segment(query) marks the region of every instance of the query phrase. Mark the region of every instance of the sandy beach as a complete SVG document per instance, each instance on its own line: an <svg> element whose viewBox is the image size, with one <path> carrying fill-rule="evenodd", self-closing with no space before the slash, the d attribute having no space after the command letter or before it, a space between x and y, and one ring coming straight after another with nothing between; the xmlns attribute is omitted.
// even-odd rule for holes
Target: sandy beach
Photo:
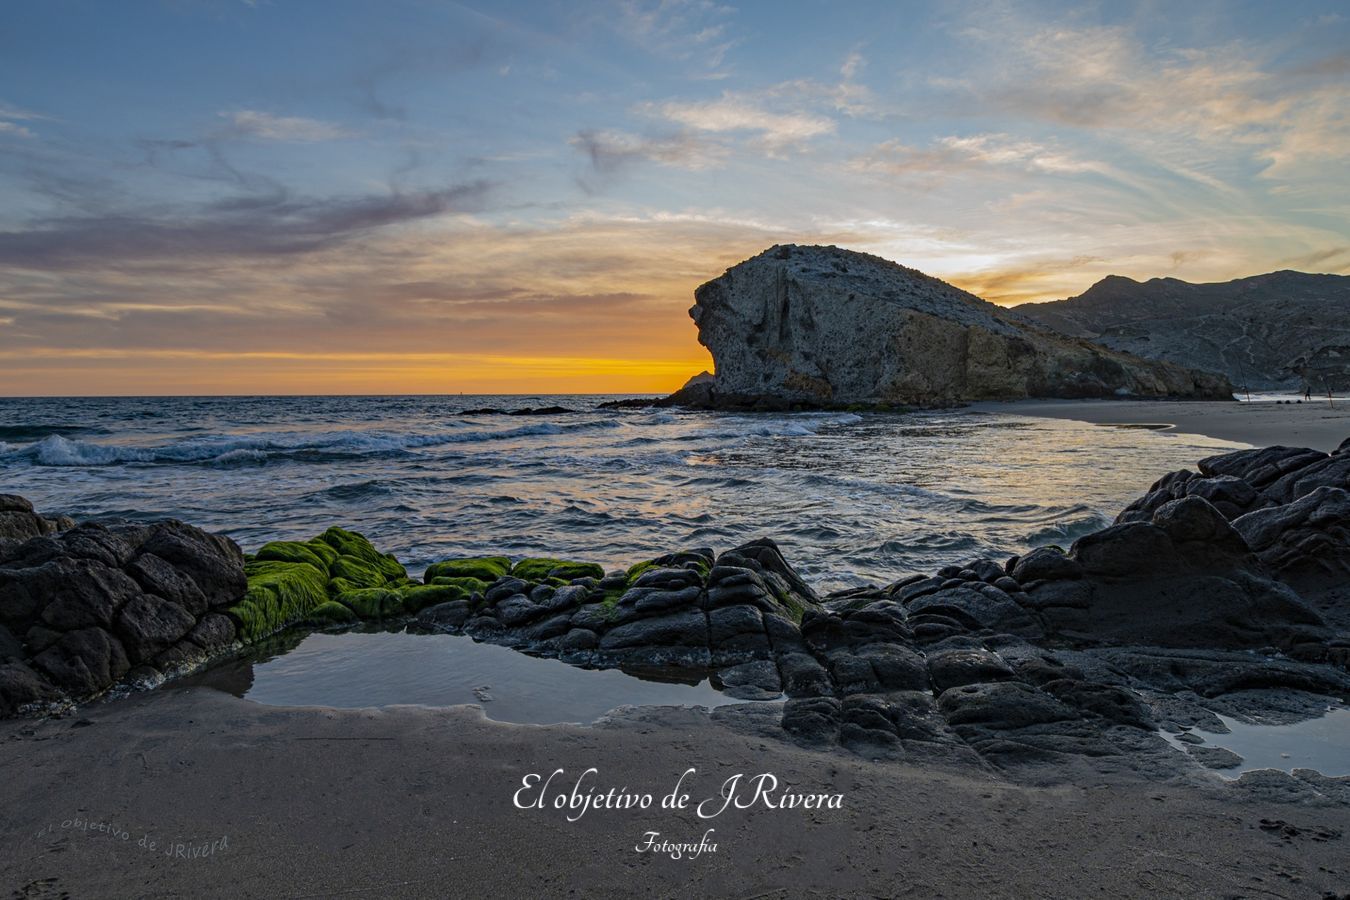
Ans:
<svg viewBox="0 0 1350 900"><path fill-rule="evenodd" d="M1330 452L1350 435L1350 399L1335 399L1331 404L1324 398L1300 404L1287 404L1263 401L1250 402L1123 400L1037 400L977 403L970 406L970 410L1083 421L1101 425L1139 426L1160 424L1177 433L1196 434L1253 446L1281 445L1312 448Z"/></svg>
<svg viewBox="0 0 1350 900"><path fill-rule="evenodd" d="M1343 834L1350 829L1350 810L1285 803L1228 786L1213 775L1190 785L1104 779L1048 789L1012 786L988 772L955 770L803 750L757 731L754 717L683 710L644 711L597 727L520 727L487 722L475 709L354 711L267 708L209 690L163 692L90 707L71 719L5 722L0 728L0 775L10 788L4 808L5 886L22 897L156 897L725 896L729 897L956 896L1320 896L1350 884ZM693 799L688 811L591 809L572 824L562 811L515 808L523 776L565 768L554 793L569 793L576 774L598 768L593 784L663 797L692 766L684 786ZM843 809L738 809L701 821L692 808L731 775L769 772L801 793L827 791L842 794ZM711 827L716 850L681 859L633 849L653 830L669 841L700 841ZM179 843L208 850L195 859Z"/></svg>

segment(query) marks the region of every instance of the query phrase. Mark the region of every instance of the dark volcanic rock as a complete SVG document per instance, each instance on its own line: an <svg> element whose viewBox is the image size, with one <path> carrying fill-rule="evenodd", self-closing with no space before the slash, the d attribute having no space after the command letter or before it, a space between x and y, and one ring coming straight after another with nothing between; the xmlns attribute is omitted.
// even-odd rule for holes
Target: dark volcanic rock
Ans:
<svg viewBox="0 0 1350 900"><path fill-rule="evenodd" d="M8 494L0 494L0 540L22 542L34 537L50 534L73 527L73 521L66 517L46 518L37 513L29 501L20 496Z"/></svg>
<svg viewBox="0 0 1350 900"><path fill-rule="evenodd" d="M218 607L239 601L244 591L243 556L233 542L175 521L141 524L116 521L88 522L59 531L54 528L20 543L6 545L0 557L0 628L8 638L0 648L9 662L0 685L0 714L12 714L22 706L80 699L107 689L137 665L177 666L224 649L235 639L235 626L228 617L207 612L213 600ZM21 503L6 497L1 504L11 511ZM14 635L23 635L23 644L15 651Z"/></svg>
<svg viewBox="0 0 1350 900"><path fill-rule="evenodd" d="M170 601L147 594L140 594L129 600L118 613L114 630L127 652L130 661L134 664L151 659L187 635L197 625L194 616L181 606Z"/></svg>
<svg viewBox="0 0 1350 900"><path fill-rule="evenodd" d="M227 537L210 533L174 520L156 522L139 552L153 554L167 562L195 582L211 608L216 609L236 603L247 588L247 582L243 569L243 555L238 546Z"/></svg>
<svg viewBox="0 0 1350 900"><path fill-rule="evenodd" d="M1233 525L1269 570L1286 583L1298 590L1315 594L1350 586L1350 492L1339 488L1320 487L1288 504L1250 513L1236 520ZM1350 626L1350 611L1344 623Z"/></svg>
<svg viewBox="0 0 1350 900"><path fill-rule="evenodd" d="M33 667L47 676L53 683L72 696L88 695L100 691L120 679L131 667L120 641L101 628L86 628L64 634L56 643L33 658Z"/></svg>
<svg viewBox="0 0 1350 900"><path fill-rule="evenodd" d="M601 650L612 650L645 647L676 646L681 647L708 646L708 622L706 616L699 610L690 610L685 612L639 620L610 629L600 640Z"/></svg>

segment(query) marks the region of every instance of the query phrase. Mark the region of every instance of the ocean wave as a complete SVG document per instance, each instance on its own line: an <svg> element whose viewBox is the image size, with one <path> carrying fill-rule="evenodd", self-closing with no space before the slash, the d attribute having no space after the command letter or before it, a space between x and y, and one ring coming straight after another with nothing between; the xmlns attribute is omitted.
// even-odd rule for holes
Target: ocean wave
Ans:
<svg viewBox="0 0 1350 900"><path fill-rule="evenodd" d="M501 430L464 430L433 433L405 433L382 431L353 431L204 436L152 447L101 444L50 434L33 444L0 451L0 462L26 461L37 466L102 466L139 463L236 465L261 463L277 457L310 462L329 462L343 458L397 454L455 444L498 441L537 436L552 436L595 428L617 427L617 423L601 420L571 424L537 423Z"/></svg>
<svg viewBox="0 0 1350 900"><path fill-rule="evenodd" d="M857 414L836 414L804 413L785 418L741 417L731 417L714 420L708 430L697 432L690 436L694 439L703 438L786 437L800 437L816 435L822 428L858 424L864 420Z"/></svg>
<svg viewBox="0 0 1350 900"><path fill-rule="evenodd" d="M1110 525L1112 520L1099 513L1092 513L1081 517L1055 522L1041 528L1036 529L1027 534L1024 540L1029 547L1036 547L1051 544L1066 546L1078 538L1099 530Z"/></svg>
<svg viewBox="0 0 1350 900"><path fill-rule="evenodd" d="M379 480L370 480L357 483L335 485L314 493L311 497L342 501L346 502L371 499L391 495L394 490L386 483Z"/></svg>
<svg viewBox="0 0 1350 900"><path fill-rule="evenodd" d="M55 434L63 436L84 433L101 433L102 429L78 425L65 425L46 423L38 423L30 424L22 423L11 425L0 425L0 442L14 442L23 443L37 441L47 436Z"/></svg>

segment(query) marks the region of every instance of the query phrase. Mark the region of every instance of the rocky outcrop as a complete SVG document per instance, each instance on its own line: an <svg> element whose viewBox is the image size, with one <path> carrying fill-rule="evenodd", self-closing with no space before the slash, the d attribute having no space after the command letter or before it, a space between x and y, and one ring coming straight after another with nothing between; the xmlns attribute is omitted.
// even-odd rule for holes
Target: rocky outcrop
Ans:
<svg viewBox="0 0 1350 900"><path fill-rule="evenodd" d="M1331 454L1305 448L1275 447L1238 451L1201 460L1196 471L1182 470L1163 477L1143 496L1120 513L1118 523L1151 518L1157 510L1179 497L1206 497L1240 535L1267 572L1298 593L1341 628L1350 628L1350 440Z"/></svg>
<svg viewBox="0 0 1350 900"><path fill-rule="evenodd" d="M1288 721L1324 713L1327 696L1350 696L1350 494L1345 446L1333 454L1283 446L1224 454L1164 477L1107 528L1080 538L1068 550L1048 546L1005 560L979 559L891 583L820 596L798 575L773 540L759 539L719 554L707 548L678 551L609 574L595 563L549 558L461 557L433 563L419 582L359 534L336 527L309 541L269 543L247 560L231 542L179 523L86 523L59 534L36 536L0 556L0 715L94 694L119 681L166 672L289 627L342 629L367 620L470 636L578 665L705 677L738 699L783 699L781 727L791 738L813 747L842 747L874 757L959 761L1050 781L1073 769L1172 777L1190 766L1233 766L1235 755L1210 749L1192 729L1223 730L1216 715ZM1350 803L1350 788L1326 778L1309 790ZM1158 730L1182 735L1194 763L1164 742Z"/></svg>
<svg viewBox="0 0 1350 900"><path fill-rule="evenodd" d="M1222 729L1214 710L1240 718L1317 715L1321 696L1350 692L1349 596L1331 603L1325 576L1350 562L1343 540L1350 516L1324 481L1333 469L1326 454L1271 448L1202 460L1200 473L1173 473L1123 514L1120 523L1080 539L1067 551L1051 546L1003 561L984 559L886 585L816 597L769 540L757 541L721 555L700 549L669 555L612 575L543 584L508 572L505 559L486 569L482 560L446 561L436 571L483 576L471 595L427 608L417 617L421 628L467 634L584 666L707 670L733 696L758 699L786 696L781 726L806 745L846 747L873 756L960 760L1026 773L1082 765L1095 772L1126 770L1171 776L1187 763L1157 735L1159 729L1185 735L1197 765L1232 766L1241 760L1228 752L1213 752L1191 728Z"/></svg>
<svg viewBox="0 0 1350 900"><path fill-rule="evenodd" d="M35 512L33 505L25 498L14 495L0 494L0 551L6 546L6 542L22 542L31 538L55 533L73 527L74 523L69 517L62 516L47 518Z"/></svg>
<svg viewBox="0 0 1350 900"><path fill-rule="evenodd" d="M1016 313L1067 335L1083 338L1143 357L1222 374L1238 385L1261 389L1312 387L1314 392L1350 390L1350 324L1344 312L1350 305L1350 277L1282 271L1222 283L1194 284L1172 278L1156 278L1142 283L1119 276L1109 276L1078 296L1054 302L1026 304L1015 308Z"/></svg>
<svg viewBox="0 0 1350 900"><path fill-rule="evenodd" d="M996 306L932 277L874 256L828 247L782 245L740 264L695 290L696 304L689 312L699 328L699 340L714 356L716 375L706 406L792 405L938 405L970 400L1064 397L1142 396L1231 399L1231 386L1223 379L1136 357L1032 327Z"/></svg>
<svg viewBox="0 0 1350 900"><path fill-rule="evenodd" d="M209 657L234 643L237 629L225 610L245 592L244 557L233 541L172 520L148 524L124 521L89 522L0 547L0 716L100 693L125 678L156 675Z"/></svg>
<svg viewBox="0 0 1350 900"><path fill-rule="evenodd" d="M774 542L760 539L717 556L709 549L681 550L608 575L579 563L521 561L507 572L504 564L488 569L484 563L507 563L503 558L448 560L428 568L427 585L452 583L464 591L461 598L423 608L417 621L429 629L464 633L589 666L655 669L724 670L724 681L734 695L750 697L777 696L783 692L778 666L764 663L789 650L805 650L798 626L808 611L821 609L818 596L788 565Z"/></svg>

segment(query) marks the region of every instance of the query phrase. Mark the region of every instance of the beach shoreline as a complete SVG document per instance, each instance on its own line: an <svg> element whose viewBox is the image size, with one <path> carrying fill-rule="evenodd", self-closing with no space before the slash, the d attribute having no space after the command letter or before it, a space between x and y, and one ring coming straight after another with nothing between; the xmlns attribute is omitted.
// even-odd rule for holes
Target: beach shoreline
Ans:
<svg viewBox="0 0 1350 900"><path fill-rule="evenodd" d="M157 692L85 707L75 718L0 723L0 770L12 791L0 814L8 844L7 885L23 896L328 896L433 897L466 890L480 896L933 896L1220 895L1255 891L1274 896L1314 896L1346 885L1342 835L1350 830L1350 807L1315 807L1202 776L1160 784L1109 776L1043 788L1008 783L992 770L900 761L877 762L852 754L813 752L776 739L748 713L669 709L628 710L597 726L512 726L489 721L473 708L352 710L268 707L204 689ZM552 794L565 794L590 766L594 785L664 796L690 766L699 770L683 782L696 803L734 774L770 773L796 791L840 793L841 809L733 809L706 821L689 809L592 810L570 823L562 810L519 807L515 800L525 775L563 769ZM664 841L715 842L718 849L681 857L640 849L652 831ZM209 848L196 858L175 855L179 844Z"/></svg>
<svg viewBox="0 0 1350 900"><path fill-rule="evenodd" d="M1329 453L1350 435L1350 399L1336 399L1333 405L1322 398L1302 403L1197 401L1129 400L1051 400L987 401L970 404L967 409L972 412L1074 420L1100 425L1140 426L1161 425L1164 433L1195 434L1245 445L1308 447Z"/></svg>

